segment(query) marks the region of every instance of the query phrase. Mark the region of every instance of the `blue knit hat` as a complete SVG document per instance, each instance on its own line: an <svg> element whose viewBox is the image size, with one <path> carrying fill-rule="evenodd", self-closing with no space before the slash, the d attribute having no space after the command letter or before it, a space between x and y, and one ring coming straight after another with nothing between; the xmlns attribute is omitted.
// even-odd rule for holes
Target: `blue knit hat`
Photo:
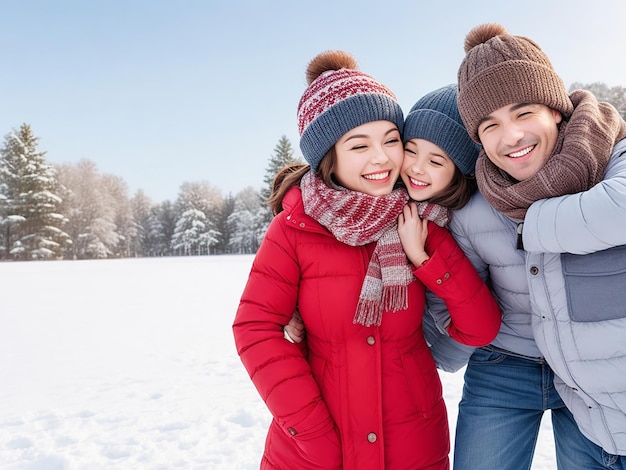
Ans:
<svg viewBox="0 0 626 470"><path fill-rule="evenodd" d="M309 84L299 103L297 112L299 133L301 137L300 147L304 157L314 171L318 169L320 162L327 153L343 135L352 129L369 122L384 120L395 123L401 133L404 125L403 112L394 94L386 87L372 77L357 70L355 58L343 51L328 51L320 54L311 61L307 70Z"/></svg>
<svg viewBox="0 0 626 470"><path fill-rule="evenodd" d="M452 84L431 92L419 99L411 109L405 120L403 138L404 142L417 138L429 141L443 149L461 171L466 175L474 174L475 165L479 152L479 146L470 137L465 128L457 107L457 86Z"/></svg>

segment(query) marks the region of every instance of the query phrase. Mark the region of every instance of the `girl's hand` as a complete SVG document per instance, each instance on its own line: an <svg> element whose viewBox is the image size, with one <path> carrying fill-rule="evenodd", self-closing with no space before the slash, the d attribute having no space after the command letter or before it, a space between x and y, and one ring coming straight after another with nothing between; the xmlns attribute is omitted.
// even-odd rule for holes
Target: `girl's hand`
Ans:
<svg viewBox="0 0 626 470"><path fill-rule="evenodd" d="M287 340L293 343L299 343L303 341L305 336L305 331L304 324L297 309L293 315L288 324L284 328L284 335Z"/></svg>
<svg viewBox="0 0 626 470"><path fill-rule="evenodd" d="M425 244L428 233L428 221L423 219L419 216L416 204L414 202L410 202L405 205L402 213L398 217L398 233L404 250L409 260L414 266L418 267L430 258L425 250Z"/></svg>

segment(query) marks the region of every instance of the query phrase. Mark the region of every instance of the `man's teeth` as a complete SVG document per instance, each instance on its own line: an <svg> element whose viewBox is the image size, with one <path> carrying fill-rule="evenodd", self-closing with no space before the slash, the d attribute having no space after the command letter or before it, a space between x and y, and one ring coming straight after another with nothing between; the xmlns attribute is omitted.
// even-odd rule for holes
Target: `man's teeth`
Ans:
<svg viewBox="0 0 626 470"><path fill-rule="evenodd" d="M531 151L532 151L533 147L528 147L518 152L515 152L508 154L508 156L514 158L518 158L523 156L527 154Z"/></svg>

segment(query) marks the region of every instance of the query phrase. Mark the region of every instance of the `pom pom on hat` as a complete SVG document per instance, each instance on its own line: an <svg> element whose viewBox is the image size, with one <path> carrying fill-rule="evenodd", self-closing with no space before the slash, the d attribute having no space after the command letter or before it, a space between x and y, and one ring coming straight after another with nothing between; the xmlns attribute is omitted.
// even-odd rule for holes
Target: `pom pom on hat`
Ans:
<svg viewBox="0 0 626 470"><path fill-rule="evenodd" d="M403 138L404 142L417 138L426 140L435 144L445 151L464 175L469 175L474 173L475 164L479 153L479 147L469 136L462 122L457 105L457 92L456 85L452 84L433 91L418 100L407 115L405 122Z"/></svg>
<svg viewBox="0 0 626 470"><path fill-rule="evenodd" d="M511 35L501 24L483 24L472 29L466 36L464 47L466 54L458 72L458 105L461 116L470 135L475 141L479 142L478 129L480 121L494 111L506 105L517 103L536 103L543 104L562 113L567 119L573 111L573 106L562 80L555 72L549 59L535 42L525 37Z"/></svg>
<svg viewBox="0 0 626 470"><path fill-rule="evenodd" d="M306 74L309 86L305 91L298 105L297 114L301 150L305 159L316 172L322 159L341 137L350 130L368 122L386 120L396 124L402 133L404 120L402 110L394 94L385 86L368 75L356 70L356 61L352 55L342 51L326 51L315 57L309 64Z"/></svg>

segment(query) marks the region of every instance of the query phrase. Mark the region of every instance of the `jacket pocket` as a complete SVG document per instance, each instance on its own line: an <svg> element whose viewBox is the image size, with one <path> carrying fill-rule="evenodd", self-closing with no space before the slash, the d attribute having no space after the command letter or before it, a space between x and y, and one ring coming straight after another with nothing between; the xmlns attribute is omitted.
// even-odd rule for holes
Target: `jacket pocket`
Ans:
<svg viewBox="0 0 626 470"><path fill-rule="evenodd" d="M583 255L577 255L565 253L561 255L562 266L569 314L572 321L579 322L593 322L617 319L626 317L626 245L623 245L594 253Z"/></svg>
<svg viewBox="0 0 626 470"><path fill-rule="evenodd" d="M342 469L342 454L339 434L336 427L322 435L308 440L300 440L296 441L301 452L303 459L313 465L313 468L334 469ZM297 462L293 462L297 469L298 467Z"/></svg>
<svg viewBox="0 0 626 470"><path fill-rule="evenodd" d="M442 388L440 379L431 354L418 356L414 353L406 353L400 355L409 391L415 405L417 412L425 418L431 417L434 409L442 397Z"/></svg>

